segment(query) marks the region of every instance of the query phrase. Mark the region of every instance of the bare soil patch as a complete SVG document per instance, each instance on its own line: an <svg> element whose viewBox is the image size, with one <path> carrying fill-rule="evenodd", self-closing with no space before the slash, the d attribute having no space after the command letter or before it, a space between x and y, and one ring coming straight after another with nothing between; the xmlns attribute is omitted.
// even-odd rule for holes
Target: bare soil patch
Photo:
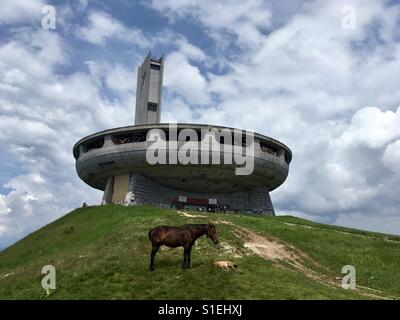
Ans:
<svg viewBox="0 0 400 320"><path fill-rule="evenodd" d="M240 239L244 240L244 247L254 254L259 256L266 260L273 262L274 266L278 268L290 269L302 273L308 277L322 284L332 287L341 288L341 278L328 275L327 274L332 273L329 269L310 258L306 253L281 240L271 236L262 236L252 230L237 225L230 221L218 219L214 222L232 226L234 230L234 234ZM357 285L357 291L366 296L377 299L388 299L388 297L382 296L382 292L378 290L363 286ZM207 216L190 214L181 210L177 212L183 216L192 218L199 217L203 218ZM225 243L222 248L229 252L238 251L227 243ZM326 274L321 273L325 270ZM236 257L242 257L240 255ZM306 227L313 228L308 226Z"/></svg>

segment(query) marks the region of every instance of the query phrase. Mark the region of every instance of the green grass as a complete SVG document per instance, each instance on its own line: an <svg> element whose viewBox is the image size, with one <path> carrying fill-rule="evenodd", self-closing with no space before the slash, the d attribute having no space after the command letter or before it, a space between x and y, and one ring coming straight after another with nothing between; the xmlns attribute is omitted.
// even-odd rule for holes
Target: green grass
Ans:
<svg viewBox="0 0 400 320"><path fill-rule="evenodd" d="M147 235L149 229L160 224L177 225L188 223L203 223L222 219L257 232L262 235L275 237L303 251L313 260L324 266L324 273L331 278L342 277L341 267L348 264L355 265L357 272L357 284L380 290L379 296L400 297L400 274L398 270L400 237L391 236L351 229L323 225L292 217L271 217L248 215L211 214L205 218L193 218L183 217L173 210L145 207L99 206L78 209L28 236L0 253L0 299L361 299L370 298L359 292L325 285L310 278L300 272L282 268L253 254L247 254L240 258L235 258L220 246L214 246L209 239L201 238L192 251L192 270L181 270L182 249L170 249L163 247L156 257L154 273L148 272L150 245ZM57 289L48 297L41 286L41 267L49 263L57 269ZM234 234L234 227L226 224L216 223L219 234L220 242L228 243L241 252L246 252L243 241ZM238 271L226 271L215 268L212 262L225 259L234 260L239 266Z"/></svg>

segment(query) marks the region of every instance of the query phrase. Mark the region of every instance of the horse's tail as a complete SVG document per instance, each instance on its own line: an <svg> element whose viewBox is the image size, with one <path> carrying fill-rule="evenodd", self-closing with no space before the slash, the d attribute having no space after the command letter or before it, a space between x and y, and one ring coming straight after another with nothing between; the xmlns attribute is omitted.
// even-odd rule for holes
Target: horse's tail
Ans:
<svg viewBox="0 0 400 320"><path fill-rule="evenodd" d="M148 233L149 240L152 241L152 233L159 227L155 227L155 228L150 229Z"/></svg>

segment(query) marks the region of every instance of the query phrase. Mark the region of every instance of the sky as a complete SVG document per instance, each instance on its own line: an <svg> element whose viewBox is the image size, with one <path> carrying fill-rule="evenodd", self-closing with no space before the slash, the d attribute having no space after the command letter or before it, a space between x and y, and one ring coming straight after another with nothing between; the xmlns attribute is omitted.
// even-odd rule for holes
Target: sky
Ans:
<svg viewBox="0 0 400 320"><path fill-rule="evenodd" d="M76 174L72 146L82 137L101 130L133 124L137 69L149 51L156 56L165 55L162 122L208 123L254 130L283 142L291 148L293 157L288 178L271 196L277 214L288 214L320 222L400 235L400 2L379 0L313 1L210 0L92 1L1 0L0 6L0 248L5 247L81 205L85 201L89 204L99 204L102 194L83 183ZM49 5L55 9L55 25L49 24Z"/></svg>

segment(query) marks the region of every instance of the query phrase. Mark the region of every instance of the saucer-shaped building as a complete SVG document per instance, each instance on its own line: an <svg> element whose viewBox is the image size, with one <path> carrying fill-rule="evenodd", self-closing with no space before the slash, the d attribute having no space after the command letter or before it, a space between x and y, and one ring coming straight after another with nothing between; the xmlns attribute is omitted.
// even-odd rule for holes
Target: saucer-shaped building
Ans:
<svg viewBox="0 0 400 320"><path fill-rule="evenodd" d="M263 135L233 128L203 124L192 124L180 123L176 124L160 123L160 110L162 98L162 85L164 58L156 59L149 54L138 71L136 102L135 125L111 129L95 133L79 140L72 149L76 162L76 169L80 178L91 187L104 191L102 204L116 203L131 205L148 204L165 207L194 208L202 210L222 210L259 213L275 215L269 192L280 186L287 178L292 154L289 148L281 142ZM169 159L174 158L188 141L185 132L190 131L198 135L199 141L191 144L191 153L195 152L198 161L187 163L178 162L152 163L148 161L149 148L161 137L154 138L149 132L166 132L157 152L161 152ZM210 148L200 142L204 132L235 132L237 138L228 139L217 135L218 148ZM235 162L235 152L240 152L243 160L243 155L253 166L250 174L237 174L237 168L245 164ZM176 131L176 138L172 139L170 132L171 127ZM232 155L233 162L226 161L228 153ZM245 155L246 147L253 151ZM251 145L248 137L252 137ZM211 161L217 158L221 161Z"/></svg>

